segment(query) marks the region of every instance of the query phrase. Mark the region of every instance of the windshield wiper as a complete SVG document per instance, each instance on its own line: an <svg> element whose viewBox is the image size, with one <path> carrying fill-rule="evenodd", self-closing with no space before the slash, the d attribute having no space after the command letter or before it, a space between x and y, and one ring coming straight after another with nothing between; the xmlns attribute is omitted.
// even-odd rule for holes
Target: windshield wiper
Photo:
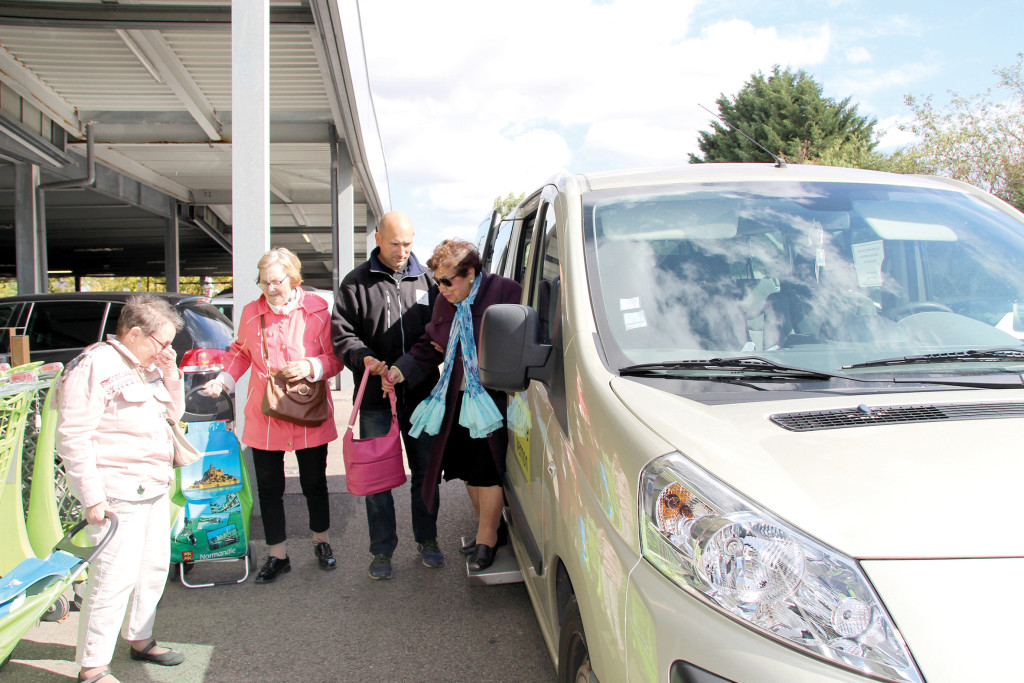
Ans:
<svg viewBox="0 0 1024 683"><path fill-rule="evenodd" d="M757 356L742 356L726 358L716 358L701 360L684 360L637 364L620 368L619 373L623 376L664 376L663 372L677 370L705 370L747 373L770 376L774 378L789 378L826 380L835 378L850 379L844 375L779 364Z"/></svg>
<svg viewBox="0 0 1024 683"><path fill-rule="evenodd" d="M1024 350L1017 348L999 348L995 349L975 350L915 355L874 360L842 366L843 369L850 369L931 363L953 361L1001 361L1017 359L1024 360Z"/></svg>

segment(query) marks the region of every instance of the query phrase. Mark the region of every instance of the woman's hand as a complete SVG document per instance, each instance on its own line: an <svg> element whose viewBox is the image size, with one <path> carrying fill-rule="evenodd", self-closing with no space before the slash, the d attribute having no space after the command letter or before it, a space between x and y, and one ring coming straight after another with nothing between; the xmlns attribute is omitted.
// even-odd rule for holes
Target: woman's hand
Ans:
<svg viewBox="0 0 1024 683"><path fill-rule="evenodd" d="M218 397L225 388L223 384L216 379L212 379L203 385L202 390L206 395L213 397Z"/></svg>
<svg viewBox="0 0 1024 683"><path fill-rule="evenodd" d="M176 355L176 351L170 345L155 356L155 362L164 377L178 377L178 371Z"/></svg>
<svg viewBox="0 0 1024 683"><path fill-rule="evenodd" d="M291 382L312 376L314 370L312 362L307 359L298 360L290 362L281 368L279 372L287 381Z"/></svg>
<svg viewBox="0 0 1024 683"><path fill-rule="evenodd" d="M108 507L107 501L103 501L85 509L85 517L87 522L92 525L97 525L102 523L105 518L105 512Z"/></svg>
<svg viewBox="0 0 1024 683"><path fill-rule="evenodd" d="M440 353L443 354L445 353L445 349L442 345L435 341L431 340L430 342L434 349Z"/></svg>
<svg viewBox="0 0 1024 683"><path fill-rule="evenodd" d="M396 367L391 367L382 377L382 386L385 394L392 392L394 389L395 385L404 381L404 377L400 369Z"/></svg>

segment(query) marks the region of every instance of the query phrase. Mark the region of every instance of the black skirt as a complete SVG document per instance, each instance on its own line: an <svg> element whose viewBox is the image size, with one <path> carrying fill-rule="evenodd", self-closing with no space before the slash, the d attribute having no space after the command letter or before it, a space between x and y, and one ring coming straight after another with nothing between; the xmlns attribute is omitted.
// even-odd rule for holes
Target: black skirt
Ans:
<svg viewBox="0 0 1024 683"><path fill-rule="evenodd" d="M453 479L462 479L467 485L481 487L501 485L501 479L494 461L487 438L472 438L468 429L459 424L457 413L445 446L442 461L443 478L447 481Z"/></svg>

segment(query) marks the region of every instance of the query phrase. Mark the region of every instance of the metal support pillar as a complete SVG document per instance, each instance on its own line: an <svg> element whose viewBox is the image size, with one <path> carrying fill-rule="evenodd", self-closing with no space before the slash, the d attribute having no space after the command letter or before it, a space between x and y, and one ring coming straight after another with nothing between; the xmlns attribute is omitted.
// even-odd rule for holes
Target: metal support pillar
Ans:
<svg viewBox="0 0 1024 683"><path fill-rule="evenodd" d="M334 128L331 127L331 186L333 250L334 270L332 278L333 289L336 293L341 280L354 266L355 194L352 164L346 144L337 138Z"/></svg>
<svg viewBox="0 0 1024 683"><path fill-rule="evenodd" d="M180 290L180 240L178 218L175 202L171 200L171 209L170 214L166 220L165 239L165 269L166 291L175 292Z"/></svg>
<svg viewBox="0 0 1024 683"><path fill-rule="evenodd" d="M256 282L256 265L259 259L270 247L269 98L270 0L232 0L232 221L233 315L236 332L243 306L261 295ZM244 403L250 378L248 372L236 385L236 432L240 434L244 427ZM255 481L250 449L245 448L245 459L251 481ZM254 500L254 514L259 514L258 500Z"/></svg>
<svg viewBox="0 0 1024 683"><path fill-rule="evenodd" d="M18 162L15 166L15 235L16 247L15 252L18 294L40 293L49 289L40 290L40 281L46 281L45 268L40 276L41 269L38 218L37 188L40 183L40 171L37 165Z"/></svg>

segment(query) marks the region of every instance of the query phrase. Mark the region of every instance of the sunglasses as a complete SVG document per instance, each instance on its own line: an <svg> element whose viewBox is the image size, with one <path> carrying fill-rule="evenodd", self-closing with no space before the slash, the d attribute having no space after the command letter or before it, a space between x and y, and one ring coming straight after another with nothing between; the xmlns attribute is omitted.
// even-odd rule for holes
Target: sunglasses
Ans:
<svg viewBox="0 0 1024 683"><path fill-rule="evenodd" d="M452 287L452 279L445 277L440 278L435 278L436 283L447 288ZM462 272L453 275L452 277L457 279L462 277L467 273Z"/></svg>

